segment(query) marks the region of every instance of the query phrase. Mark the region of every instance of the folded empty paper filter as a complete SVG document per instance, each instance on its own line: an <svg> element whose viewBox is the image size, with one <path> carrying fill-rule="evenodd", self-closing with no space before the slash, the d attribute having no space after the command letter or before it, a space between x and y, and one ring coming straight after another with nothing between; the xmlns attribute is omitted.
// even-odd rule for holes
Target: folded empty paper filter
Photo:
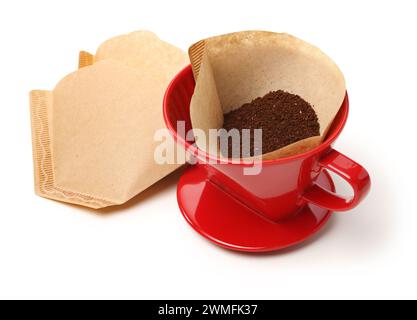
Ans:
<svg viewBox="0 0 417 320"><path fill-rule="evenodd" d="M180 164L160 165L154 161L154 150L158 142L154 141L154 135L157 130L165 127L162 112L162 103L165 90L173 76L189 63L187 55L177 48L160 40L151 32L141 31L111 39L100 46L95 55L84 52L80 54L80 69L62 79L52 91L31 91L31 110L34 164L35 174L35 188L38 195L52 199L94 208L100 208L124 203L177 168Z"/></svg>

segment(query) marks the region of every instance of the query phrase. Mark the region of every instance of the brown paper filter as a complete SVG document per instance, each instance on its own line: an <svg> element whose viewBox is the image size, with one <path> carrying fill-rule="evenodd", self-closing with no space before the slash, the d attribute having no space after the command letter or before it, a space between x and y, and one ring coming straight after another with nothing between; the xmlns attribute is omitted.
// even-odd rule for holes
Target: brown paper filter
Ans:
<svg viewBox="0 0 417 320"><path fill-rule="evenodd" d="M154 149L160 143L153 140L155 131L165 127L162 115L162 101L165 90L171 78L183 67L187 64L188 58L182 51L160 40L150 32L138 32L130 35L115 38L103 44L95 56L85 53L80 54L80 64L83 68L69 75L59 82L53 91L32 91L31 98L32 131L35 173L35 187L37 194L44 197L94 208L122 204L177 168L179 164L159 165L154 161Z"/></svg>
<svg viewBox="0 0 417 320"><path fill-rule="evenodd" d="M221 128L223 124L223 114L235 109L246 103L271 91L283 90L300 96L311 104L317 113L320 126L320 136L305 139L270 153L262 155L264 159L271 159L294 155L312 149L321 143L325 136L344 99L346 90L344 78L341 72L334 62L317 48L299 39L287 34L259 31L246 31L219 36L200 41L190 47L189 54L193 69L196 85L190 108L192 127L203 129L207 135L210 128L217 129ZM219 156L218 149L206 151ZM200 145L197 139L197 145L204 149L204 145Z"/></svg>

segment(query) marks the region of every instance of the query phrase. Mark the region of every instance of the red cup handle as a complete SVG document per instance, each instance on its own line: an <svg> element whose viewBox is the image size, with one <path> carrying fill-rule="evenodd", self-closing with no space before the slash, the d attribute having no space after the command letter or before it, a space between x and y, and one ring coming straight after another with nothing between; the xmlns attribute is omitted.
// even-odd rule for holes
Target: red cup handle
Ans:
<svg viewBox="0 0 417 320"><path fill-rule="evenodd" d="M332 149L322 157L319 161L320 166L337 174L347 181L353 189L354 193L353 197L350 199L346 199L316 184L307 189L303 195L304 200L321 207L334 211L344 211L349 210L357 206L366 195L371 187L370 178L368 173L362 166L335 150Z"/></svg>

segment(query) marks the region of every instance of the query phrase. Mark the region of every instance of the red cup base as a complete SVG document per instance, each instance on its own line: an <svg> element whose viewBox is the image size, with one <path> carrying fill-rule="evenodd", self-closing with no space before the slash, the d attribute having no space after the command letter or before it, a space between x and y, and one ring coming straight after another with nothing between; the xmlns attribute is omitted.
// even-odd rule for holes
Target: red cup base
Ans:
<svg viewBox="0 0 417 320"><path fill-rule="evenodd" d="M185 171L178 184L177 195L179 206L185 218L195 230L208 239L218 245L231 250L250 252L265 252L274 251L299 244L318 232L328 221L332 213L327 210L310 204L306 206L292 218L276 223L269 221L231 196L209 180L205 170L199 166L189 166ZM335 189L332 179L327 172L323 171L316 182L334 193Z"/></svg>

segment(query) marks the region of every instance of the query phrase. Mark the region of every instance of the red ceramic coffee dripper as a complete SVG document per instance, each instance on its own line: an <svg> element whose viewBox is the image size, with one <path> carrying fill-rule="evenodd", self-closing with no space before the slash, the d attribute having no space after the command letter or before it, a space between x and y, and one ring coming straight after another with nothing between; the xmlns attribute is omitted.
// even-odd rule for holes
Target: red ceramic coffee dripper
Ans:
<svg viewBox="0 0 417 320"><path fill-rule="evenodd" d="M276 250L299 243L315 233L327 222L333 211L345 211L354 208L366 195L370 187L370 179L366 170L357 163L330 147L341 132L346 122L348 114L348 99L347 95L323 143L315 149L295 156L273 160L263 160L260 175L246 175L243 170L254 165L242 162L237 163L230 161L224 162L196 147L193 141L187 141L185 137L177 131L177 121L184 121L186 132L191 129L190 110L190 103L195 84L191 68L189 65L173 79L166 92L163 106L166 125L177 142L183 145L196 159L197 163L188 167L179 182L177 193L180 208L187 221L200 233L215 243L230 249L255 252ZM350 199L346 199L336 194L333 182L324 168L339 175L352 186L355 195Z"/></svg>

